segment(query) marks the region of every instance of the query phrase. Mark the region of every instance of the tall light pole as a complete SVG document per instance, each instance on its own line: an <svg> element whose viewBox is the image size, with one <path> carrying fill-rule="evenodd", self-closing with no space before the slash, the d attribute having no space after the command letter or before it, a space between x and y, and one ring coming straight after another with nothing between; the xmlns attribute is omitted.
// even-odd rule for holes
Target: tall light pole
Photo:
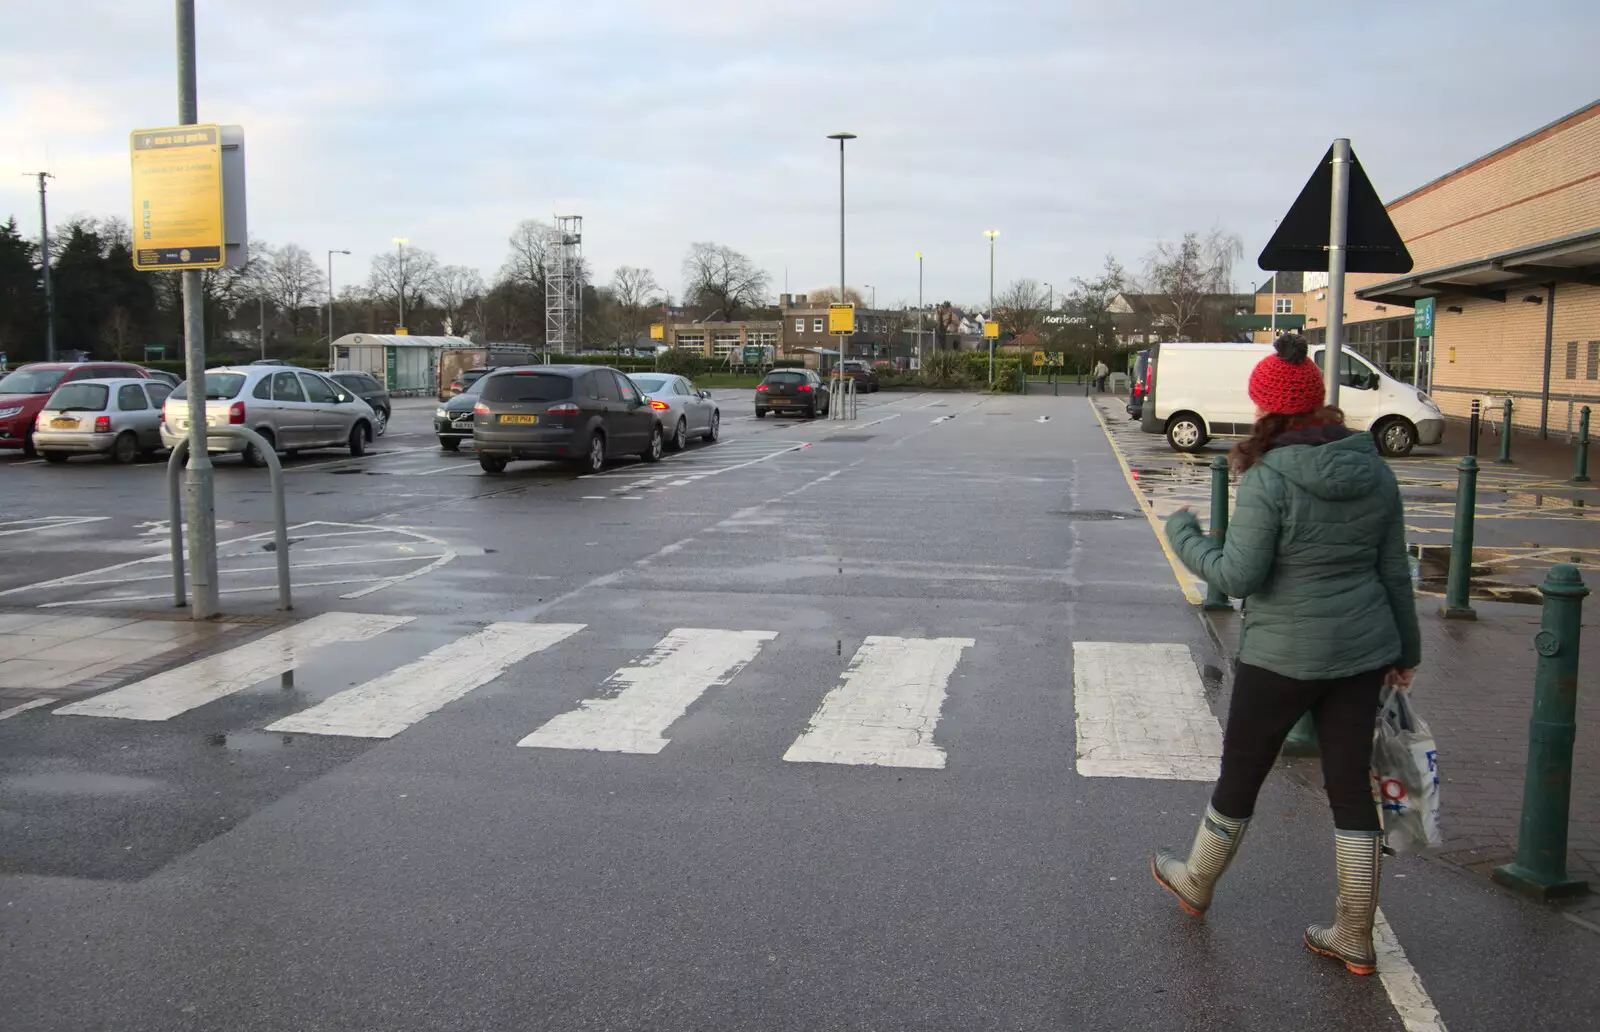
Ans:
<svg viewBox="0 0 1600 1032"><path fill-rule="evenodd" d="M999 230L987 230L984 234L990 241L989 310L989 319L993 320L995 316L995 295L994 291L995 275L995 243L999 234ZM989 344L989 381L992 386L994 379L994 357L996 337L987 337Z"/></svg>
<svg viewBox="0 0 1600 1032"><path fill-rule="evenodd" d="M46 314L46 361L52 361L56 359L54 324L54 301L51 276L50 257L50 242L47 213L46 180L55 176L48 172L43 171L26 175L37 176L40 202L41 236L41 260L42 284L45 298Z"/></svg>
<svg viewBox="0 0 1600 1032"><path fill-rule="evenodd" d="M409 242L407 238L396 237L392 240L397 244L398 266L398 280L399 284L398 297L398 312L399 318L398 327L402 329L405 327L405 300L404 296L405 286L404 246Z"/></svg>
<svg viewBox="0 0 1600 1032"><path fill-rule="evenodd" d="M854 133L840 132L827 137L839 141L840 199L840 303L846 303L845 228L845 141L857 138ZM848 337L841 336L839 344L839 353L835 368L835 377L842 385L842 366Z"/></svg>
<svg viewBox="0 0 1600 1032"><path fill-rule="evenodd" d="M864 284L865 289L871 291L871 303L870 310L876 311L876 287L869 284Z"/></svg>
<svg viewBox="0 0 1600 1032"><path fill-rule="evenodd" d="M923 323L924 313L923 286L923 254L919 252L916 255L919 267L918 278L919 287L918 298L918 333L917 337L918 345L918 368L922 366L924 359Z"/></svg>
<svg viewBox="0 0 1600 1032"><path fill-rule="evenodd" d="M350 255L350 250L328 250L327 255L327 314L328 336L330 350L329 355L329 370L336 368L336 355L333 348L334 336L334 323L333 304L334 296L332 259L335 254Z"/></svg>

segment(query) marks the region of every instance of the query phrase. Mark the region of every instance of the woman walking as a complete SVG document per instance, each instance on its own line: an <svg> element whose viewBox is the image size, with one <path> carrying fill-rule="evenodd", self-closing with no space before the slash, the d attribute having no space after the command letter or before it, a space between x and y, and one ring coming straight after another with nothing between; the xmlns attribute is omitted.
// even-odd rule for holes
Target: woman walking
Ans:
<svg viewBox="0 0 1600 1032"><path fill-rule="evenodd" d="M1153 873L1191 915L1201 916L1209 908L1215 886L1243 841L1260 788L1291 728L1308 710L1316 721L1326 792L1334 816L1338 898L1333 925L1309 927L1304 940L1312 950L1342 960L1354 974L1376 971L1372 931L1377 902L1382 831L1368 776L1380 690L1386 684L1405 691L1420 660L1420 637L1404 540L1402 499L1394 476L1368 434L1349 431L1338 408L1325 407L1321 372L1308 358L1305 338L1290 333L1252 370L1248 391L1257 408L1254 432L1232 450L1232 465L1242 476L1224 547L1201 531L1193 514L1182 509L1167 520L1167 536L1182 562L1206 582L1245 602L1239 653L1224 739L1221 774L1188 856L1161 849L1152 860Z"/></svg>

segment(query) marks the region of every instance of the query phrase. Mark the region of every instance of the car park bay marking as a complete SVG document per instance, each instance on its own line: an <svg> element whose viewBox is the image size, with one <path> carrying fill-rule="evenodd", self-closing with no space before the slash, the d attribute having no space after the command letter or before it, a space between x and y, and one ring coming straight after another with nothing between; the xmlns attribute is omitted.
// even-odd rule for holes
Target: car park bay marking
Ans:
<svg viewBox="0 0 1600 1032"><path fill-rule="evenodd" d="M538 624L498 622L470 635L452 641L407 664L268 725L266 731L388 739L451 702L498 678L510 665L553 646L586 627L582 624Z"/></svg>
<svg viewBox="0 0 1600 1032"><path fill-rule="evenodd" d="M1124 777L1213 782L1218 776L1222 747L1221 730L1206 701L1204 688L1187 645L1172 643L1073 642L1074 690L1077 772L1084 777Z"/></svg>
<svg viewBox="0 0 1600 1032"><path fill-rule="evenodd" d="M161 721L241 691L256 683L288 672L303 664L307 653L322 646L340 642L362 642L415 619L407 617L330 612L273 632L253 642L184 665L100 695L52 711L57 714L103 717L147 721Z"/></svg>
<svg viewBox="0 0 1600 1032"><path fill-rule="evenodd" d="M966 648L976 645L970 637L924 639L868 635L842 676L842 683L826 695L807 728L783 756L784 761L942 769L946 766L946 752L932 741L946 694L946 687Z"/></svg>
<svg viewBox="0 0 1600 1032"><path fill-rule="evenodd" d="M601 687L600 696L582 700L578 708L557 716L518 742L520 747L528 747L652 754L661 752L669 742L667 731L707 689L728 684L758 653L764 643L777 637L777 632L679 628L668 633L648 656L635 665L618 669Z"/></svg>
<svg viewBox="0 0 1600 1032"><path fill-rule="evenodd" d="M99 516L52 516L0 522L0 537L75 526L107 520L111 517Z"/></svg>

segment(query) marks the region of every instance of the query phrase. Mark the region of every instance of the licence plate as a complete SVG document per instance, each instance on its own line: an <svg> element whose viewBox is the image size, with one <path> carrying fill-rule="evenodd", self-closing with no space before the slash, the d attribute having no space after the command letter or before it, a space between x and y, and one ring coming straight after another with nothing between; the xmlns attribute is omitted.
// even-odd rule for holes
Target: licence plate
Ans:
<svg viewBox="0 0 1600 1032"><path fill-rule="evenodd" d="M538 421L538 415L501 415L498 420L502 424L536 424Z"/></svg>
<svg viewBox="0 0 1600 1032"><path fill-rule="evenodd" d="M57 417L50 420L50 427L53 429L76 429L79 425L79 420L75 418Z"/></svg>
<svg viewBox="0 0 1600 1032"><path fill-rule="evenodd" d="M775 406L792 404L789 399L779 398L772 398L769 403Z"/></svg>

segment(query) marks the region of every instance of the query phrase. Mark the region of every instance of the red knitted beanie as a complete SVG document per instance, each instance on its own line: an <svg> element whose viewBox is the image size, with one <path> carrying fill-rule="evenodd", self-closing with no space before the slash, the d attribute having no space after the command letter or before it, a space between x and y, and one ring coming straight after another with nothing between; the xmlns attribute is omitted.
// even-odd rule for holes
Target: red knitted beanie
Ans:
<svg viewBox="0 0 1600 1032"><path fill-rule="evenodd" d="M1274 346L1277 353L1260 361L1254 368L1249 378L1248 393L1254 403L1269 412L1287 415L1309 414L1322 406L1325 397L1322 373L1307 357L1308 345L1304 337L1292 332L1279 337Z"/></svg>

